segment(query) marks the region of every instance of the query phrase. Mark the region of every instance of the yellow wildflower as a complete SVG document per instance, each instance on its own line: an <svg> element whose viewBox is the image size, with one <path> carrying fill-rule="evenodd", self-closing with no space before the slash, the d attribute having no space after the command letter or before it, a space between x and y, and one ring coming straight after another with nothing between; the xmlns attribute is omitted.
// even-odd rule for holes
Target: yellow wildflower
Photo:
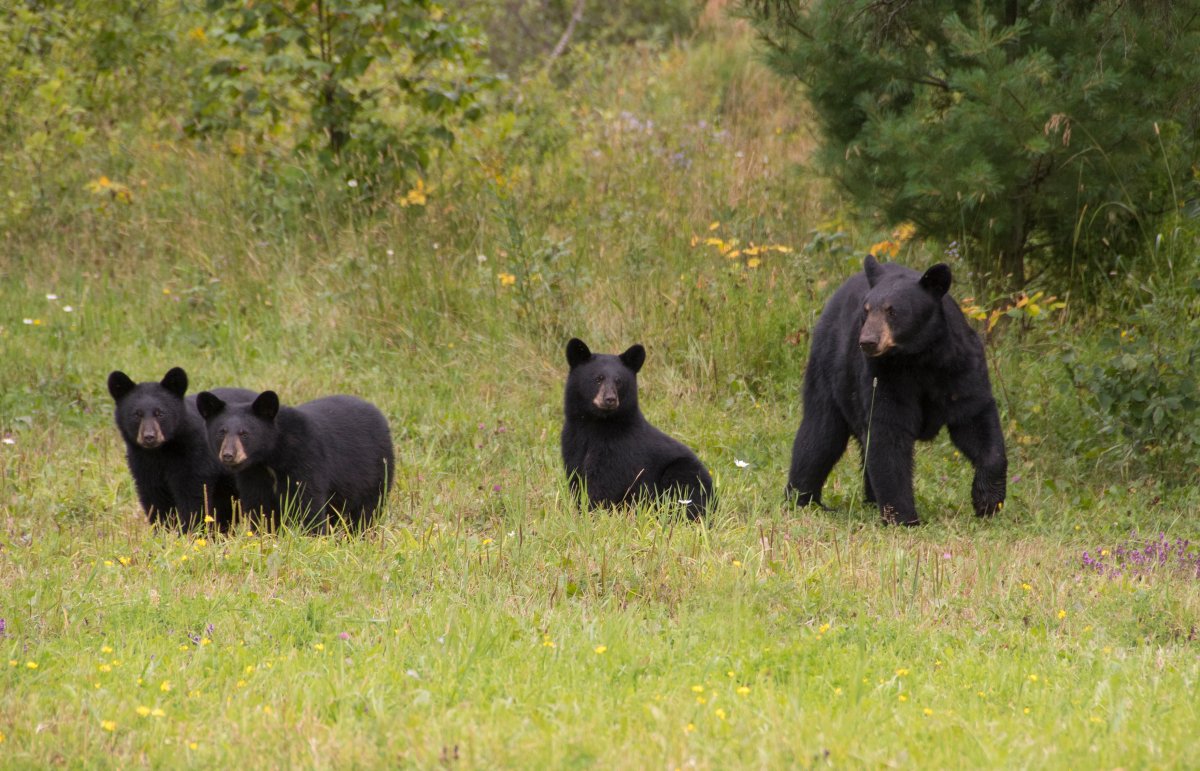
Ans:
<svg viewBox="0 0 1200 771"><path fill-rule="evenodd" d="M505 272L501 272L497 276L501 286L511 286L515 284L518 278L513 274Z"/></svg>
<svg viewBox="0 0 1200 771"><path fill-rule="evenodd" d="M150 707L144 706L138 706L136 709L137 714L143 717L149 716L151 711Z"/></svg>
<svg viewBox="0 0 1200 771"><path fill-rule="evenodd" d="M868 249L869 253L879 257L886 256L895 258L899 253L901 244L893 240L885 240L874 244Z"/></svg>
<svg viewBox="0 0 1200 771"><path fill-rule="evenodd" d="M607 646L603 645L599 645L594 648L594 652L597 654L604 654L607 650Z"/></svg>
<svg viewBox="0 0 1200 771"><path fill-rule="evenodd" d="M916 233L916 226L910 222L904 222L897 226L892 235L896 240L902 243L911 239Z"/></svg>
<svg viewBox="0 0 1200 771"><path fill-rule="evenodd" d="M100 724L103 730L109 732L114 732L117 727L116 721L108 720L102 720Z"/></svg>
<svg viewBox="0 0 1200 771"><path fill-rule="evenodd" d="M401 207L416 206L425 206L427 201L427 192L423 179L418 178L415 186L398 200Z"/></svg>

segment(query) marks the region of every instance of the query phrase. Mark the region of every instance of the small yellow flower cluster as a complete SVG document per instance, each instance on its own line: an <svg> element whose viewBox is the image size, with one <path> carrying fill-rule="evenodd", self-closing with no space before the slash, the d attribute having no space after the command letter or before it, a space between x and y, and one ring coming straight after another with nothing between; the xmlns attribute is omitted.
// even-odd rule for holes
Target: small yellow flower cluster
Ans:
<svg viewBox="0 0 1200 771"><path fill-rule="evenodd" d="M517 282L517 277L513 274L505 272L501 272L496 275L502 287L514 286Z"/></svg>
<svg viewBox="0 0 1200 771"><path fill-rule="evenodd" d="M702 245L714 247L721 255L730 260L744 258L744 264L746 268L757 269L762 263L762 258L772 251L787 254L793 251L791 247L778 244L755 245L752 241L749 246L739 247L739 241L736 237L726 240L713 236L702 239L698 236L693 236L690 243L693 248ZM721 227L721 222L713 222L708 227L708 231L715 231Z"/></svg>
<svg viewBox="0 0 1200 771"><path fill-rule="evenodd" d="M906 222L899 225L891 234L891 238L874 244L870 247L869 252L877 257L888 257L893 258L897 257L903 245L914 237L916 233L916 226L910 222Z"/></svg>
<svg viewBox="0 0 1200 771"><path fill-rule="evenodd" d="M102 176L90 182L85 186L88 191L97 195L107 195L113 200L126 204L131 204L133 200L132 190L128 186L112 180L106 176Z"/></svg>
<svg viewBox="0 0 1200 771"><path fill-rule="evenodd" d="M400 197L398 201L401 207L418 206L425 206L427 202L427 190L422 178L418 178L415 186L404 195Z"/></svg>
<svg viewBox="0 0 1200 771"><path fill-rule="evenodd" d="M974 297L963 298L962 311L967 317L980 321L986 320L986 331L990 333L1003 316L1031 321L1040 317L1045 310L1062 310L1067 304L1053 296L1046 296L1044 291L1038 291L1031 296L1019 291L1014 299L1004 300L994 307L990 312L978 305Z"/></svg>

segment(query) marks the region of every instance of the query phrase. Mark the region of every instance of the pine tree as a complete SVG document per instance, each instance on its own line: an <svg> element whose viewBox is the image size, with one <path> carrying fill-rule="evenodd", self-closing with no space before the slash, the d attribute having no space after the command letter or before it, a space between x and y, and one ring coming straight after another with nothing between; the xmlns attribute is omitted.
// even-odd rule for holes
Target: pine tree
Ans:
<svg viewBox="0 0 1200 771"><path fill-rule="evenodd" d="M1182 206L1193 188L1200 113L1200 0L1047 0L1022 3L1016 0L746 0L747 9L768 49L768 62L778 72L805 83L824 138L819 160L861 206L895 222L910 220L929 238L961 241L972 268L1014 287L1024 285L1032 270L1049 269L1070 282L1108 271L1145 250L1157 218Z"/></svg>

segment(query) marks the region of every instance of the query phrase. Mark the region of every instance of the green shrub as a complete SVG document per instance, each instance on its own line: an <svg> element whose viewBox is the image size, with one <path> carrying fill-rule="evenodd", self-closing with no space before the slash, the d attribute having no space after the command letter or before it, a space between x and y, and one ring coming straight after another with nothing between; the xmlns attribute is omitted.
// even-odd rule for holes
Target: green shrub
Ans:
<svg viewBox="0 0 1200 771"><path fill-rule="evenodd" d="M1200 307L1193 289L1161 297L1142 307L1121 329L1105 334L1095 349L1073 347L1064 357L1071 378L1096 429L1095 435L1082 435L1076 445L1114 455L1121 463L1154 473L1171 482L1195 482L1200 474L1200 390L1197 386L1197 376L1200 371Z"/></svg>

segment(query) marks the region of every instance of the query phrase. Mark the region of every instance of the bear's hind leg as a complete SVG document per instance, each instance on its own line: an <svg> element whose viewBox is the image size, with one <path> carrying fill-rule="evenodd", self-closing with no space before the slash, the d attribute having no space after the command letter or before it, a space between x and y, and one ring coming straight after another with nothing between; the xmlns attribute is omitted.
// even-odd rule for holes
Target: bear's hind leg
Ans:
<svg viewBox="0 0 1200 771"><path fill-rule="evenodd" d="M654 491L656 498L665 495L676 496L675 500L685 506L689 519L698 520L708 512L712 491L710 475L701 463L690 458L682 458L667 466L663 471Z"/></svg>

